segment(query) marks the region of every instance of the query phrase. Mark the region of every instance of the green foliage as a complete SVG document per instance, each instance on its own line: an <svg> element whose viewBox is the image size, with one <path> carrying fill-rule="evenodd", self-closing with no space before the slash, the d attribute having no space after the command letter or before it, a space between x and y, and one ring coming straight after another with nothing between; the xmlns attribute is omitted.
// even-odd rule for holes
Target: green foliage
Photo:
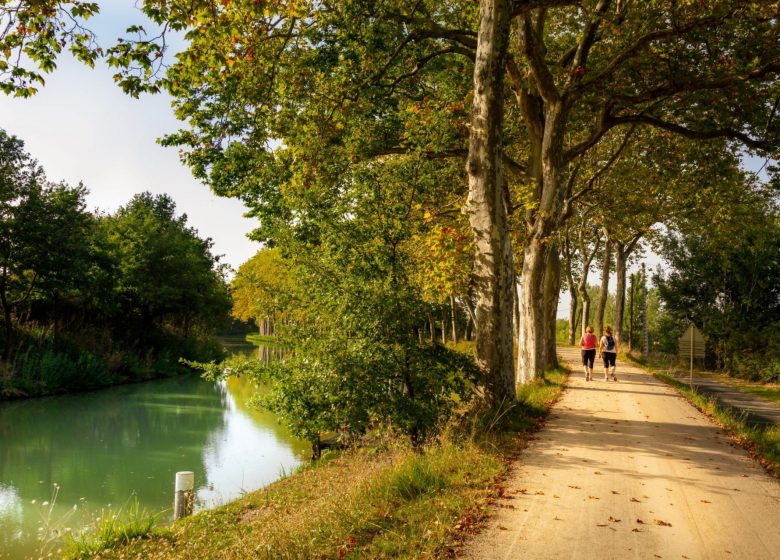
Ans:
<svg viewBox="0 0 780 560"><path fill-rule="evenodd" d="M175 216L175 202L166 195L154 196L147 192L136 196L113 215L102 218L100 225L108 241L115 263L115 280L119 305L128 324L135 323L140 336L150 328L173 324L186 338L194 329L206 329L223 324L230 304L223 275L225 271L218 263L219 259L211 253L212 239L201 239L195 230L186 225L186 216Z"/></svg>
<svg viewBox="0 0 780 560"><path fill-rule="evenodd" d="M776 281L780 274L780 220L770 194L759 190L744 189L734 195L725 207L716 206L709 211L720 212L720 221L696 228L697 222L683 224L680 231L671 231L664 240L664 255L671 266L669 273L655 277L665 307L674 318L692 320L706 336L708 346L719 364L733 374L770 381L780 379L780 344L780 284Z"/></svg>
<svg viewBox="0 0 780 560"><path fill-rule="evenodd" d="M136 380L180 372L179 357L206 360L221 356L221 350L208 340L212 331L226 321L230 303L223 267L211 252L212 240L200 238L195 230L187 226L186 217L175 215L175 205L169 197L142 193L112 215L93 215L85 209L86 188L47 182L44 173L25 151L22 141L0 130L0 309L2 313L2 365L5 373L0 378L0 390L3 394L30 395L94 388L126 380Z"/></svg>

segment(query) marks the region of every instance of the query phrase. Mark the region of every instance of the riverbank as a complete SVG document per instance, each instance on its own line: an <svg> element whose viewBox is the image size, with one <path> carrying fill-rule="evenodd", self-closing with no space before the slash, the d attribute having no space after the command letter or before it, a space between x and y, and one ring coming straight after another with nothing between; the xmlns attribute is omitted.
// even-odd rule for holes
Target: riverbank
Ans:
<svg viewBox="0 0 780 560"><path fill-rule="evenodd" d="M35 398L92 391L122 385L172 377L193 372L191 368L179 362L181 358L199 361L218 360L224 358L223 344L215 337L185 338L168 334L158 334L153 344L143 351L122 346L113 340L103 346L94 341L89 344L64 339L57 346L47 337L27 337L25 350L10 363L0 362L0 401Z"/></svg>
<svg viewBox="0 0 780 560"><path fill-rule="evenodd" d="M523 387L518 405L503 415L492 414L462 417L458 425L449 426L442 437L420 454L398 440L382 438L360 449L327 454L322 461L306 466L292 475L225 506L197 514L170 527L154 529L143 538L112 544L98 553L89 553L86 545L71 551L70 558L101 558L124 559L246 558L248 551L260 558L305 558L391 557L396 558L452 557L461 540L481 522L502 492L502 483L512 459L520 453L562 391L566 375L565 371L549 372L547 381Z"/></svg>

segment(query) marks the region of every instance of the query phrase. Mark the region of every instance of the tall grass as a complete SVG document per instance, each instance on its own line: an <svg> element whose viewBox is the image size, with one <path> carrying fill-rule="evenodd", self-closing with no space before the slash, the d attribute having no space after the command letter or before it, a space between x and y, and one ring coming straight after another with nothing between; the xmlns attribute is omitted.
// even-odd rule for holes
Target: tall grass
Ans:
<svg viewBox="0 0 780 560"><path fill-rule="evenodd" d="M129 543L131 540L150 536L162 513L153 514L140 506L137 496L133 496L126 506L118 511L102 510L92 523L77 533L69 533L65 535L65 553L68 558L77 559L86 559L109 547ZM162 535L165 531L158 529L155 534Z"/></svg>

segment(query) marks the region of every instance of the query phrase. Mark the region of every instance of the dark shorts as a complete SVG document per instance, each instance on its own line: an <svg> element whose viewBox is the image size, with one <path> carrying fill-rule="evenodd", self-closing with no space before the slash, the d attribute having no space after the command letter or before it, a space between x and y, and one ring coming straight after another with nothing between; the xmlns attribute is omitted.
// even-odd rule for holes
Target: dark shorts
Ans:
<svg viewBox="0 0 780 560"><path fill-rule="evenodd" d="M596 348L587 350L585 349L581 350L582 360L582 364L592 369L593 368L596 354Z"/></svg>
<svg viewBox="0 0 780 560"><path fill-rule="evenodd" d="M616 352L602 352L602 357L605 369L611 366L615 366L616 362Z"/></svg>

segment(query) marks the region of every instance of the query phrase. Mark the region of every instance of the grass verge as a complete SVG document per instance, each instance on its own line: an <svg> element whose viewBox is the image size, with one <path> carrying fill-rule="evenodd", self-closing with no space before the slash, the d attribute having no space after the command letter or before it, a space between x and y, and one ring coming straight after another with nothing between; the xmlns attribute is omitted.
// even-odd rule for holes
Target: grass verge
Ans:
<svg viewBox="0 0 780 560"><path fill-rule="evenodd" d="M396 441L339 453L334 453L288 477L225 506L200 513L173 525L164 535L150 535L145 539L115 544L90 554L92 558L164 560L168 559L319 558L454 558L454 547L486 517L500 490L512 459L525 445L529 435L537 428L563 388L566 371L549 372L546 379L521 388L518 405L505 410L483 413L473 423L478 437L469 437L462 429L445 430L446 435L420 453Z"/></svg>
<svg viewBox="0 0 780 560"><path fill-rule="evenodd" d="M764 399L768 400L780 407L780 383L768 383L754 382L720 373L695 367L693 372L695 376L713 379L744 393L757 395ZM646 358L642 358L638 365L660 371L667 371L671 369L681 371L688 375L688 366L686 361L680 361L677 356L662 354L652 354Z"/></svg>
<svg viewBox="0 0 780 560"><path fill-rule="evenodd" d="M780 478L780 426L752 427L745 421L745 415L736 411L731 407L721 404L718 399L710 395L706 395L653 366L639 362L627 356L626 361L649 372L657 378L673 387L698 409L712 418L725 429L729 431L740 444L775 477Z"/></svg>

